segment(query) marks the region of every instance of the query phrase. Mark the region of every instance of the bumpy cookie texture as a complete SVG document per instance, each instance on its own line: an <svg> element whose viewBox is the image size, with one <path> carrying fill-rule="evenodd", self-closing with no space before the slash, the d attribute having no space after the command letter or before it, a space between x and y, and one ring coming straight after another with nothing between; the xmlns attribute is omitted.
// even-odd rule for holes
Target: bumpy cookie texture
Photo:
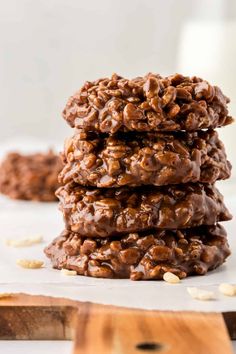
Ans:
<svg viewBox="0 0 236 354"><path fill-rule="evenodd" d="M223 126L231 123L233 119L228 114L227 104L229 103L229 99L223 94L219 88L215 86L211 86L208 82L196 77L187 77L177 74L172 76L166 77L150 73L148 75L129 80L115 74L110 78L101 79L94 82L86 82L79 92L70 98L63 112L63 116L68 123L72 126L87 131L94 131L113 134L119 131L173 131L180 130L193 131L206 128L213 128Z"/></svg>
<svg viewBox="0 0 236 354"><path fill-rule="evenodd" d="M192 182L214 183L217 179L225 179L230 176L231 166L227 160L223 143L219 140L217 132L211 130L191 133L184 132L172 133L121 133L115 136L100 136L95 133L90 133L76 132L76 134L65 142L64 155L64 160L65 166L59 176L59 181L63 184L73 181L81 185L110 188L110 187L150 185L163 186L161 185L178 184Z"/></svg>
<svg viewBox="0 0 236 354"><path fill-rule="evenodd" d="M55 193L56 190L59 186L58 179L58 175L62 168L63 167L61 159L59 156L51 151L44 153L38 153L30 155L22 155L16 152L8 154L2 163L0 169L0 192L14 199L45 201L52 201L57 200Z"/></svg>
<svg viewBox="0 0 236 354"><path fill-rule="evenodd" d="M186 228L203 225L212 225L219 221L225 221L230 219L231 217L223 202L223 197L213 185L195 184L176 185L158 187L148 186L136 188L123 187L116 189L94 189L78 186L72 183L59 188L57 195L60 201L59 208L63 212L66 228L72 231L77 232L81 235L91 237L105 237L122 233L143 231L147 229L157 228L168 229L175 229Z"/></svg>
<svg viewBox="0 0 236 354"><path fill-rule="evenodd" d="M80 275L104 278L131 278L132 280L153 279L162 279L165 272L171 272L184 279L187 275L195 274L204 275L207 271L212 270L221 265L230 254L225 231L222 226L218 225L212 226L204 226L197 228L182 230L158 230L146 231L140 234L136 233L127 234L119 238L90 238L82 237L78 234L66 230L48 246L45 250L46 255L50 258L54 267L60 269L64 268L74 270Z"/></svg>

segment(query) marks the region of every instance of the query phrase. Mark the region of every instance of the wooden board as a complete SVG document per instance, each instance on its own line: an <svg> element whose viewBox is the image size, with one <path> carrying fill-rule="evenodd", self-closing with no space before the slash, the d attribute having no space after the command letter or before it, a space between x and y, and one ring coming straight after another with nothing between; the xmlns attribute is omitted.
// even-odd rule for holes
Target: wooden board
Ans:
<svg viewBox="0 0 236 354"><path fill-rule="evenodd" d="M218 313L176 312L145 311L86 303L65 299L19 294L0 300L0 339L11 339L51 340L55 339L74 340L74 354L137 354L147 353L186 354L233 354L228 332L234 339L236 335L236 313L229 313L222 315Z"/></svg>

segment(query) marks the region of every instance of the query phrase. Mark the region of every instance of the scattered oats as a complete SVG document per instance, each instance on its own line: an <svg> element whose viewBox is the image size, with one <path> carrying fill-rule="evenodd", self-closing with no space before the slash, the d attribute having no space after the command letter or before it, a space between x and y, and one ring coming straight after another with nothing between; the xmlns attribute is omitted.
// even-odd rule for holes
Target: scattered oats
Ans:
<svg viewBox="0 0 236 354"><path fill-rule="evenodd" d="M176 275L170 272L166 272L165 274L164 272L163 279L167 282L172 284L176 284L180 282L180 278Z"/></svg>
<svg viewBox="0 0 236 354"><path fill-rule="evenodd" d="M29 269L33 269L42 268L44 264L44 262L39 260L20 259L16 261L17 265L21 266L21 267Z"/></svg>
<svg viewBox="0 0 236 354"><path fill-rule="evenodd" d="M39 236L33 236L21 239L7 239L5 242L7 246L16 247L26 247L41 243L43 240L42 236L41 236L37 235Z"/></svg>
<svg viewBox="0 0 236 354"><path fill-rule="evenodd" d="M223 283L219 285L219 290L223 295L230 296L235 296L236 294L236 286L234 285L232 285L227 283Z"/></svg>
<svg viewBox="0 0 236 354"><path fill-rule="evenodd" d="M61 274L65 275L66 276L76 276L77 274L77 272L73 270L63 269L65 268L61 269Z"/></svg>
<svg viewBox="0 0 236 354"><path fill-rule="evenodd" d="M197 300L204 301L206 301L215 299L215 295L214 292L201 289L194 287L188 287L187 290L191 297Z"/></svg>
<svg viewBox="0 0 236 354"><path fill-rule="evenodd" d="M2 299L7 298L12 296L12 294L10 293L0 293L0 299Z"/></svg>

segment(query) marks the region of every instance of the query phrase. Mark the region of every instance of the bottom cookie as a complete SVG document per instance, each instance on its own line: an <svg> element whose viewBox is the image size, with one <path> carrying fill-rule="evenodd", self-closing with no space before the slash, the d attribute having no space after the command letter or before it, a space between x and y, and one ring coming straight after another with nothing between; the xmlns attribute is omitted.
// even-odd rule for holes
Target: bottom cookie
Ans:
<svg viewBox="0 0 236 354"><path fill-rule="evenodd" d="M218 224L211 226L203 226L196 228L181 230L155 230L152 232L148 231L143 233L133 233L127 234L122 237L113 238L90 238L82 237L78 234L66 230L49 245L45 250L46 255L51 259L54 268L74 270L80 275L104 278L129 278L133 280L152 279L162 279L164 273L168 271L177 275L181 278L185 278L188 275L195 274L204 275L207 271L212 270L221 265L230 254L226 232L222 226Z"/></svg>

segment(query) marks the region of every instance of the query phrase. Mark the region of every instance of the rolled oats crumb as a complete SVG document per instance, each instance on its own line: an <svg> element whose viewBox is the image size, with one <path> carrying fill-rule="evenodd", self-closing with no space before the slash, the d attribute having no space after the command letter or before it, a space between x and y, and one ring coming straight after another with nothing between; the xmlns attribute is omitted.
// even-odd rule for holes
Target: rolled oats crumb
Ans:
<svg viewBox="0 0 236 354"><path fill-rule="evenodd" d="M31 259L33 260L27 259L20 259L16 261L17 265L21 266L22 268L31 269L35 269L42 268L44 266L44 262L39 260L37 260Z"/></svg>
<svg viewBox="0 0 236 354"><path fill-rule="evenodd" d="M166 272L165 274L164 272L163 278L166 282L172 284L176 284L180 282L180 278L176 275L170 272Z"/></svg>
<svg viewBox="0 0 236 354"><path fill-rule="evenodd" d="M189 287L188 286L187 291L192 298L197 300L204 301L214 300L215 299L215 295L214 292L197 288L195 287Z"/></svg>
<svg viewBox="0 0 236 354"><path fill-rule="evenodd" d="M7 239L5 242L7 246L19 248L17 247L28 247L37 244L41 243L43 241L43 237L40 235L34 235L36 236L31 236L26 238L18 239Z"/></svg>
<svg viewBox="0 0 236 354"><path fill-rule="evenodd" d="M0 293L0 300L3 299L7 298L12 296L12 294L10 293Z"/></svg>
<svg viewBox="0 0 236 354"><path fill-rule="evenodd" d="M77 274L77 272L73 270L68 270L63 268L62 270L61 268L61 274L65 276L76 276Z"/></svg>
<svg viewBox="0 0 236 354"><path fill-rule="evenodd" d="M219 290L223 295L228 296L235 296L236 294L236 286L231 284L225 283L223 283L219 285Z"/></svg>

